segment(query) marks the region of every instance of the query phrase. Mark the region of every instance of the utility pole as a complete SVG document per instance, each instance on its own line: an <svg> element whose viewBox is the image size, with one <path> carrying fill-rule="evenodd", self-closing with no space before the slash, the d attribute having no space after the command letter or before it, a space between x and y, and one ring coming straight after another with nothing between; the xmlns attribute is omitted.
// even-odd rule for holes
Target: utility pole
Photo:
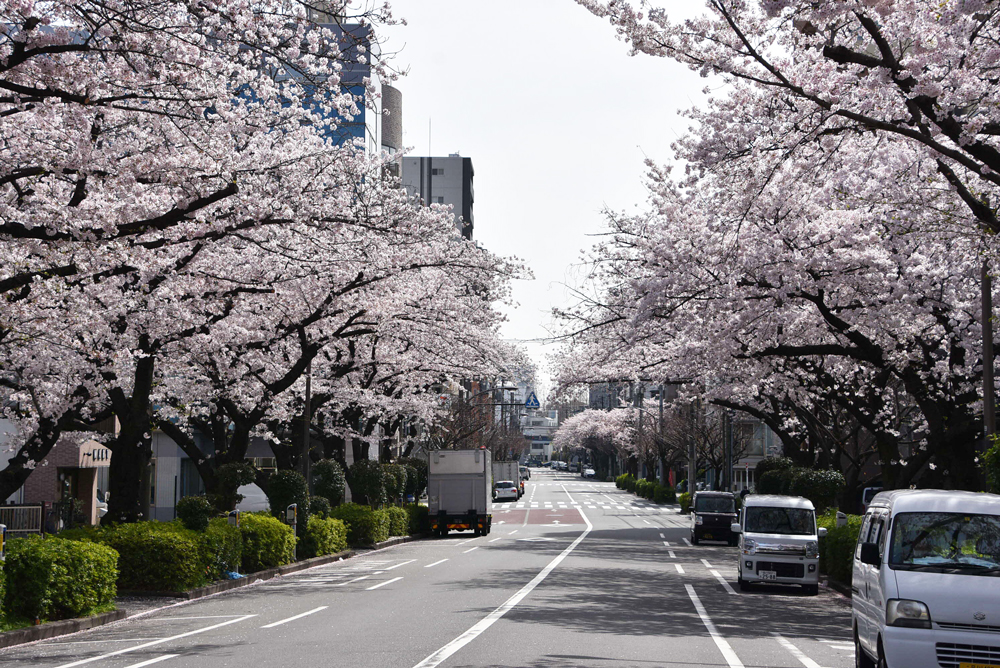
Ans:
<svg viewBox="0 0 1000 668"><path fill-rule="evenodd" d="M311 360L307 363L306 376L305 401L303 415L303 438L300 470L311 490L310 479L310 435L311 413Z"/></svg>

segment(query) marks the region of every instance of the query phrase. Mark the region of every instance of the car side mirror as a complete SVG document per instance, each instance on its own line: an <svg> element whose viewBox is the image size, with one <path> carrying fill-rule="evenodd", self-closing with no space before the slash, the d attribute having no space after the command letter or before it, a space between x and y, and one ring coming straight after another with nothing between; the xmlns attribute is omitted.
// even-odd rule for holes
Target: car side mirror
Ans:
<svg viewBox="0 0 1000 668"><path fill-rule="evenodd" d="M822 538L827 536L828 532L827 528L823 527L819 527L818 530L818 537Z"/></svg>
<svg viewBox="0 0 1000 668"><path fill-rule="evenodd" d="M880 566L880 559L878 545L877 543L866 542L861 545L860 561L865 564L877 567Z"/></svg>
<svg viewBox="0 0 1000 668"><path fill-rule="evenodd" d="M730 527L731 532L735 534L738 534L742 532L741 525L738 523L733 523Z"/></svg>

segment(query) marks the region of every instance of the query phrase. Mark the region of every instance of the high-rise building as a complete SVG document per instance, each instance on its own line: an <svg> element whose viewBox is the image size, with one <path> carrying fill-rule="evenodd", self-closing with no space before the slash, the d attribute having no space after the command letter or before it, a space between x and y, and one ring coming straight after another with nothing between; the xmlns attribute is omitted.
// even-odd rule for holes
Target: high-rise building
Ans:
<svg viewBox="0 0 1000 668"><path fill-rule="evenodd" d="M454 213L456 227L465 239L473 239L474 222L473 213L474 195L473 184L474 172L471 158L463 157L456 153L446 157L421 157L405 156L402 161L402 183L412 197L419 197L424 205L438 204L451 205Z"/></svg>

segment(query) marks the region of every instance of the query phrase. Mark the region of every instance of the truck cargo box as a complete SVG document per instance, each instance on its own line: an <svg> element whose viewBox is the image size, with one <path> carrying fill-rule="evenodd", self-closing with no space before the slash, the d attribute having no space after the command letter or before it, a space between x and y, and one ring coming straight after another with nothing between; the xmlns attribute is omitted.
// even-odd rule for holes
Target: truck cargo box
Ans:
<svg viewBox="0 0 1000 668"><path fill-rule="evenodd" d="M492 470L489 451L484 450L450 450L430 452L429 459L427 494L431 528L440 535L446 535L449 530L473 530L477 535L489 533L492 516Z"/></svg>

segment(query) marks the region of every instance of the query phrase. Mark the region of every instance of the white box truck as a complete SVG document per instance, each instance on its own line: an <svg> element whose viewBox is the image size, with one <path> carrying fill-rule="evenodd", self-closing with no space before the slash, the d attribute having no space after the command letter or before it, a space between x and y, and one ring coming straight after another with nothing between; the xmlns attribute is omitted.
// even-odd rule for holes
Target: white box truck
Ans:
<svg viewBox="0 0 1000 668"><path fill-rule="evenodd" d="M446 536L450 530L472 530L476 536L489 534L492 520L492 470L489 450L442 450L429 453L428 484L427 488L429 516L431 530L441 536Z"/></svg>
<svg viewBox="0 0 1000 668"><path fill-rule="evenodd" d="M518 461L500 461L492 463L493 475L493 482L510 481L514 483L517 491L517 499L521 498L521 480Z"/></svg>

